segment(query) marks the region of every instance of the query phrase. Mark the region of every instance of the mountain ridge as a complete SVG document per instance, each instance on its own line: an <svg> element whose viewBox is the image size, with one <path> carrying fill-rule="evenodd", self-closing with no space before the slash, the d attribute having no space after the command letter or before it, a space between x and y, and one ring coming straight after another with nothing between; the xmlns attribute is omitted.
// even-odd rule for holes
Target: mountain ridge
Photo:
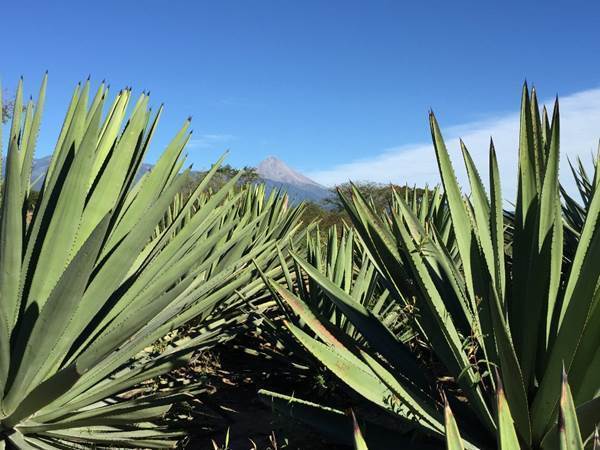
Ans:
<svg viewBox="0 0 600 450"><path fill-rule="evenodd" d="M309 201L321 204L327 199L333 196L330 190L299 172L291 168L281 160L274 156L269 156L259 163L256 168L256 172L259 177L259 181L265 184L267 188L267 192L277 189L286 191L291 203L295 204L305 201ZM43 177L50 165L51 155L39 158L33 160L31 180L34 184L33 189L40 189L43 182ZM152 169L153 165L145 163L140 166L138 178Z"/></svg>

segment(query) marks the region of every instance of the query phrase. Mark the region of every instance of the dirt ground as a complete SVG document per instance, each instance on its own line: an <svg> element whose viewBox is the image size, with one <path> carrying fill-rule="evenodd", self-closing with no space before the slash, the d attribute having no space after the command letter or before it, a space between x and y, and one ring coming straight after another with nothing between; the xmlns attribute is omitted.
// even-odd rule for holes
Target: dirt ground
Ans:
<svg viewBox="0 0 600 450"><path fill-rule="evenodd" d="M193 415L195 424L192 429L190 439L184 444L186 449L214 449L213 440L217 445L218 450L225 449L226 436L229 432L229 443L228 450L322 450L340 450L350 448L325 441L320 435L305 425L293 421L289 418L280 416L258 398L257 391L262 388L285 394L293 394L308 400L318 400L319 390L328 389L328 397L335 396L335 382L331 379L322 379L314 380L314 373L303 374L290 369L288 364L272 361L265 365L265 361L258 356L250 355L232 345L228 345L204 354L196 361L194 370L205 377L209 392L193 400L188 407L181 410L183 414Z"/></svg>

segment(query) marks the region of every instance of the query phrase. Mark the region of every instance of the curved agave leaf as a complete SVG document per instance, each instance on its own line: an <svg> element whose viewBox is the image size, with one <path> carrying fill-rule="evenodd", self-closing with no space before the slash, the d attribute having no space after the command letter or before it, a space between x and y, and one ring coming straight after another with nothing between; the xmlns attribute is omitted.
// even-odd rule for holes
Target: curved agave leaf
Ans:
<svg viewBox="0 0 600 450"><path fill-rule="evenodd" d="M447 450L463 450L464 447L456 421L450 407L447 402L444 409L445 425L445 432L446 446Z"/></svg>

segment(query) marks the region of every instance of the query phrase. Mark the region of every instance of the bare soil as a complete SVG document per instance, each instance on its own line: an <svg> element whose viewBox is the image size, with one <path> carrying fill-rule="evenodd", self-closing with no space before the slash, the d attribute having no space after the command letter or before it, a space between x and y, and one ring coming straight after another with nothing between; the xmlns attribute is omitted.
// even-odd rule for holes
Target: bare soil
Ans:
<svg viewBox="0 0 600 450"><path fill-rule="evenodd" d="M325 450L338 450L350 448L328 442L320 435L305 425L279 415L259 399L257 392L261 388L318 402L323 390L327 391L328 406L347 407L348 396L338 391L337 382L325 374L316 374L312 371L298 372L285 362L275 361L265 361L262 357L246 353L238 346L229 343L200 356L192 367L197 376L203 377L207 386L207 392L184 405L176 413L193 417L189 440L183 444L187 449L214 449L213 440L217 445L216 449L241 450ZM229 433L229 446L225 447L227 433Z"/></svg>

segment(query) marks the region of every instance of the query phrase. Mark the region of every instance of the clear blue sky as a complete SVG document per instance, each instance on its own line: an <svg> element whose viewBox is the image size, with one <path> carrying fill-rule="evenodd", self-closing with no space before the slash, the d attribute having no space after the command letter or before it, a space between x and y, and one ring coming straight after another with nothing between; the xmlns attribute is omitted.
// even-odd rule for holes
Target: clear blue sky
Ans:
<svg viewBox="0 0 600 450"><path fill-rule="evenodd" d="M446 127L516 110L523 79L533 80L544 96L563 95L600 86L600 2L493 2L310 1L130 1L93 2L51 1L6 2L2 7L3 54L0 75L4 88L13 89L21 73L25 78L27 91L35 95L43 72L48 68L50 76L45 120L38 155L49 154L73 87L90 73L95 83L107 78L114 90L130 85L137 91L151 90L153 104L166 103L166 109L151 157L155 159L157 152L184 119L192 114L196 145L190 149L190 161L203 168L226 148L231 148L230 163L236 166L253 165L273 153L301 171L315 171L358 158L367 158L383 149L428 139L426 112L431 106Z"/></svg>

